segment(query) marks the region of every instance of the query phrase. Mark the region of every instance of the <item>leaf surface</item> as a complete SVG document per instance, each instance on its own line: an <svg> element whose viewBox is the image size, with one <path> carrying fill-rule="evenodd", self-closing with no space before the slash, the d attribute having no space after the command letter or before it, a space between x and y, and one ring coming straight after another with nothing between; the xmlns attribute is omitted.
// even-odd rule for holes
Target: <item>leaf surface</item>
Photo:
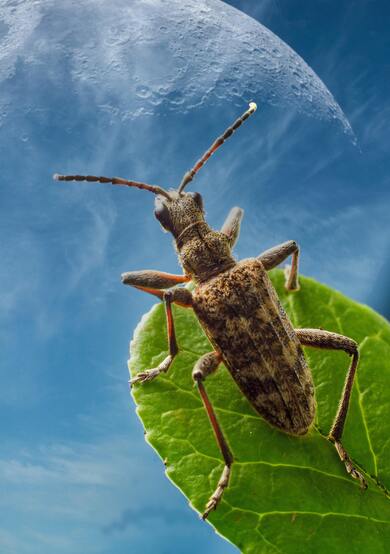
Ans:
<svg viewBox="0 0 390 554"><path fill-rule="evenodd" d="M365 492L346 472L333 446L326 437L336 412L350 358L345 353L307 348L305 354L312 370L316 389L317 409L316 424L305 437L292 437L278 431L261 419L241 393L224 366L206 380L206 387L235 459L230 483L217 510L211 513L208 520L220 534L237 546L244 554L353 553L386 554L390 544L390 500L387 492L390 488L390 393L390 324L372 310L309 278L300 277L301 289L298 293L286 293L282 270L273 270L271 277L282 303L296 328L322 328L349 336L359 342L361 357L344 432L343 443L355 463L365 474L369 487ZM133 396L149 442L165 462L167 475L187 497L194 508L201 512L215 488L223 467L223 463L204 409L191 377L192 368L199 357L212 349L192 311L174 306L175 324L180 351L168 373L148 383L133 387ZM156 366L168 354L164 308L160 303L143 317L135 332L131 347L130 374Z"/></svg>

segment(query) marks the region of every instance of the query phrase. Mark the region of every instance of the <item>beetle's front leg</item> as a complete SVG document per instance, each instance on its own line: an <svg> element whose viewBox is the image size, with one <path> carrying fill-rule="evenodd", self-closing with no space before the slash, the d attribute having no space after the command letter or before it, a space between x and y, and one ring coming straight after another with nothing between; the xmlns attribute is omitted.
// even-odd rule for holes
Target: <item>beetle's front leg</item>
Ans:
<svg viewBox="0 0 390 554"><path fill-rule="evenodd" d="M142 270L123 273L121 277L123 284L129 285L155 296L163 300L166 291L160 289L169 289L179 284L188 282L192 279L187 275L178 275L152 270ZM177 288L175 291L175 299L172 301L184 307L188 307L192 305L192 297L189 291L183 288Z"/></svg>
<svg viewBox="0 0 390 554"><path fill-rule="evenodd" d="M168 291L159 291L151 292L153 289L148 290L143 287L138 287L153 294L160 293L164 302L166 315L169 353L163 361L155 368L139 372L135 377L130 380L130 384L141 383L152 380L160 374L167 372L178 352L172 309L172 303L175 302L183 306L188 307L192 306L192 296L190 291L186 289L180 288Z"/></svg>
<svg viewBox="0 0 390 554"><path fill-rule="evenodd" d="M123 273L121 277L122 283L128 285L148 291L147 289L164 289L171 288L179 284L188 282L192 279L186 275L177 275L154 270L142 270L138 271Z"/></svg>
<svg viewBox="0 0 390 554"><path fill-rule="evenodd" d="M292 259L291 266L286 266L285 271L286 281L285 286L288 291L295 291L299 290L298 272L299 252L299 246L295 241L291 240L263 252L258 258L262 263L266 270L270 270L272 269L281 263L290 255L292 255Z"/></svg>
<svg viewBox="0 0 390 554"><path fill-rule="evenodd" d="M206 505L205 510L202 515L202 519L206 519L211 511L215 510L221 499L224 491L228 485L230 476L231 466L233 462L233 456L228 445L217 420L214 410L206 391L203 382L207 376L216 371L222 360L221 355L217 352L211 352L202 356L196 364L193 370L192 376L198 387L198 389L215 435L216 440L224 460L225 465L215 491L211 496Z"/></svg>
<svg viewBox="0 0 390 554"><path fill-rule="evenodd" d="M362 488L366 488L367 484L363 476L354 466L347 452L340 441L342 436L344 426L347 414L354 378L358 364L359 356L357 343L351 338L332 332L316 329L295 329L296 333L302 345L311 347L338 350L342 350L352 357L352 361L348 370L337 412L329 434L329 438L334 444L338 454L345 466L347 471L351 476L359 481Z"/></svg>

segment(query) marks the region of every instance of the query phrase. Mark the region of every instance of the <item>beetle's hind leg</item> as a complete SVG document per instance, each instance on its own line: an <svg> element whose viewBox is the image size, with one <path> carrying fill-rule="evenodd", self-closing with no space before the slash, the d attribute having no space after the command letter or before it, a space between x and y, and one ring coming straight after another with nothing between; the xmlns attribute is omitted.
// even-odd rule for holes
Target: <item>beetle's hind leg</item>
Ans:
<svg viewBox="0 0 390 554"><path fill-rule="evenodd" d="M337 412L329 434L329 438L334 444L338 454L345 466L347 471L351 476L359 481L362 488L366 488L367 484L362 474L355 468L351 459L342 444L341 439L346 418L355 374L358 364L359 356L357 343L352 339L342 335L327 331L315 329L295 329L296 333L302 345L310 347L338 350L342 350L352 357L345 381Z"/></svg>
<svg viewBox="0 0 390 554"><path fill-rule="evenodd" d="M299 252L299 247L295 241L291 240L267 250L257 257L262 263L264 267L267 271L272 269L281 263L290 255L292 256L291 266L287 265L285 268L285 278L286 276L285 288L289 291L295 291L299 290L298 272Z"/></svg>
<svg viewBox="0 0 390 554"><path fill-rule="evenodd" d="M183 275L174 275L156 271L149 270L126 273L122 275L122 280L124 284L128 284L134 287L154 295L163 300L165 307L168 337L168 344L169 352L165 359L155 368L139 372L135 377L130 380L130 384L143 383L152 380L160 374L167 372L179 350L177 344L171 304L176 303L184 307L192 307L192 295L190 291L184 288L175 288L171 290L162 290L190 280L189 276Z"/></svg>
<svg viewBox="0 0 390 554"><path fill-rule="evenodd" d="M211 496L206 505L205 510L202 515L202 519L206 519L211 511L215 510L221 499L224 491L228 485L230 476L231 466L233 462L233 456L228 445L218 422L212 405L205 389L203 382L207 376L216 371L222 360L221 355L217 352L211 352L202 356L196 364L193 370L192 376L198 387L199 392L215 435L216 440L224 460L225 465L215 491Z"/></svg>

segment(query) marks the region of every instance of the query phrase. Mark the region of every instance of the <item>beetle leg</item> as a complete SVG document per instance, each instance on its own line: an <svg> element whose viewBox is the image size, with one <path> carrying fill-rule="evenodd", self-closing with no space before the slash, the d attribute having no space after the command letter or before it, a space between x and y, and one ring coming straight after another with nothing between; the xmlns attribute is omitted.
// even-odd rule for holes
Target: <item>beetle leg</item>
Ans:
<svg viewBox="0 0 390 554"><path fill-rule="evenodd" d="M241 208L237 207L233 207L230 211L220 231L227 236L229 240L231 249L233 248L238 239L239 234L240 230L240 226L241 222L244 212Z"/></svg>
<svg viewBox="0 0 390 554"><path fill-rule="evenodd" d="M168 341L169 354L157 367L144 371L139 372L135 377L130 380L130 384L132 385L139 382L142 383L152 380L161 373L166 373L171 365L178 351L171 304L176 302L183 306L188 307L192 306L192 296L189 290L185 289L175 289L171 291L160 291L153 289L147 289L144 287L137 287L153 294L161 294L165 305L166 319L167 323Z"/></svg>
<svg viewBox="0 0 390 554"><path fill-rule="evenodd" d="M354 466L347 452L341 443L341 439L346 418L355 374L358 365L359 355L357 343L352 339L342 335L327 331L315 329L295 329L296 333L302 345L311 347L338 350L342 350L352 357L351 363L347 373L338 409L329 434L329 438L334 444L338 454L341 460L345 465L347 471L351 476L359 481L362 488L366 488L367 484L363 476Z"/></svg>
<svg viewBox="0 0 390 554"><path fill-rule="evenodd" d="M156 289L161 289L170 288L176 285L190 281L190 277L186 275L178 275L152 270L143 270L139 271L134 271L121 274L122 283L128 285L140 288L142 287Z"/></svg>
<svg viewBox="0 0 390 554"><path fill-rule="evenodd" d="M272 269L281 263L290 255L292 255L292 259L291 266L286 266L285 271L286 281L285 286L288 291L295 291L299 290L298 271L299 251L299 247L295 241L291 240L267 250L257 257L262 263L265 269L268 270Z"/></svg>
<svg viewBox="0 0 390 554"><path fill-rule="evenodd" d="M211 511L215 510L221 499L224 491L228 485L230 476L231 466L233 462L233 456L228 445L218 422L212 405L205 389L203 382L207 376L216 371L222 360L221 355L217 352L210 352L200 358L193 369L192 376L198 387L199 392L214 432L217 443L224 459L225 465L217 485L216 489L206 504L205 510L202 515L202 519L206 519Z"/></svg>
<svg viewBox="0 0 390 554"><path fill-rule="evenodd" d="M188 282L192 279L186 275L178 275L152 270L142 270L140 271L136 271L124 273L121 276L123 284L129 285L160 298L160 300L164 300L164 296L166 291L161 289L168 289L182 283ZM172 301L184 307L190 307L192 303L192 297L190 292L184 288L177 288L175 291L175 299Z"/></svg>

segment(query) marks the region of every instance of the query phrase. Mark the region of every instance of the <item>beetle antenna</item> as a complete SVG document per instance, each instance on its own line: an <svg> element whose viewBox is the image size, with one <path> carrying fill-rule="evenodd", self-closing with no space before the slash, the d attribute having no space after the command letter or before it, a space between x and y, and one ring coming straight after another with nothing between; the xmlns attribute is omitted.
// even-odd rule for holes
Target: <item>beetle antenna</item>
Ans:
<svg viewBox="0 0 390 554"><path fill-rule="evenodd" d="M226 130L221 136L217 138L211 146L198 161L192 169L185 174L179 186L178 191L179 195L181 193L189 182L191 182L195 175L210 157L242 124L251 115L256 111L257 107L256 102L250 102L249 105L249 109L241 116L229 127Z"/></svg>
<svg viewBox="0 0 390 554"><path fill-rule="evenodd" d="M152 192L155 194L159 194L164 196L169 199L171 198L168 192L159 186L151 185L140 182L127 180L122 178L116 177L109 177L86 175L88 176L78 175L66 175L54 174L53 177L55 180L62 181L84 181L91 182L110 183L114 185L121 185L125 186L134 187Z"/></svg>

